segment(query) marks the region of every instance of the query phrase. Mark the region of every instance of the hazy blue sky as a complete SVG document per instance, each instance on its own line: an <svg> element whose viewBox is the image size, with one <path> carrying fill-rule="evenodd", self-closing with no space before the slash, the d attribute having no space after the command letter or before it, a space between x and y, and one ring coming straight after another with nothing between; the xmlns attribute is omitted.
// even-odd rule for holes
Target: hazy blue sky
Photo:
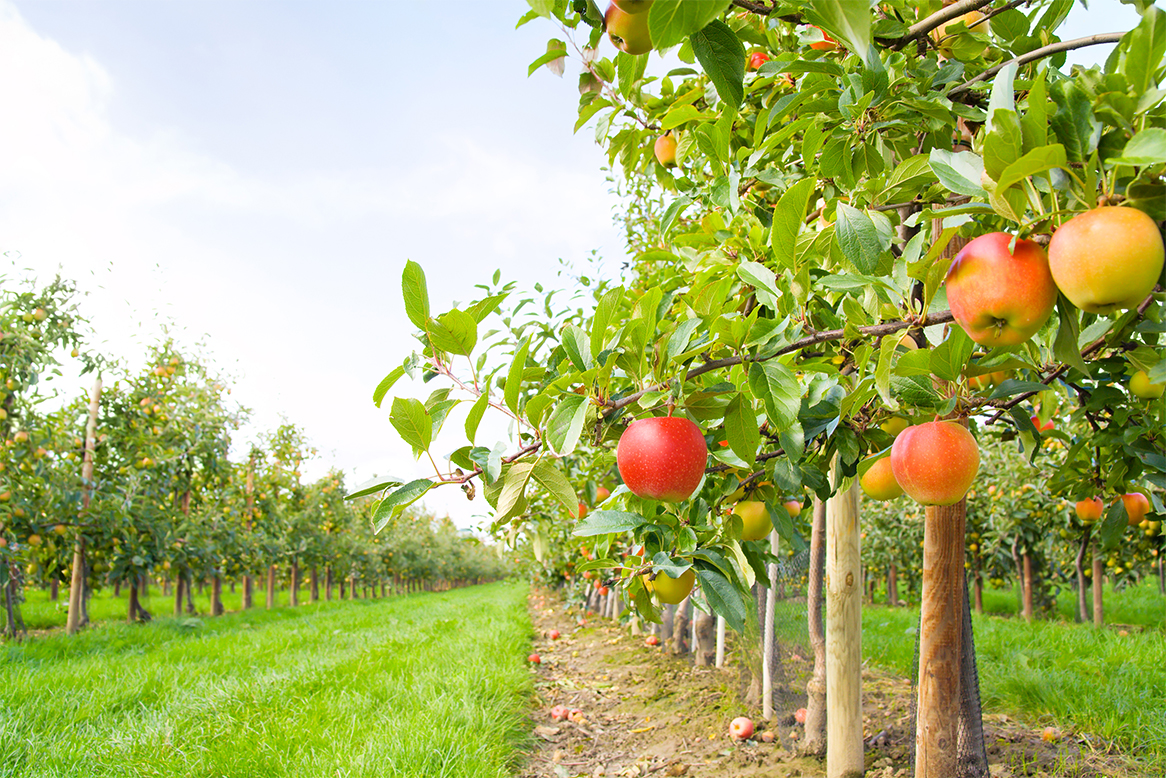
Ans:
<svg viewBox="0 0 1166 778"><path fill-rule="evenodd" d="M611 221L613 202L589 128L574 136L577 64L570 63L562 80L543 69L528 78L525 70L556 30L542 20L514 29L527 7L521 0L425 2L229 2L0 1L0 150L0 249L43 276L60 269L90 293L85 304L107 352L137 361L166 321L187 344L204 337L218 364L237 377L235 399L256 410L255 429L272 428L282 415L304 428L323 455L309 476L334 463L362 479L374 473L423 474L404 445L393 441L387 411L373 408L370 397L375 384L413 348L398 289L401 270L408 257L426 268L436 311L470 297L495 268L528 287L537 280L554 285L558 257L579 261L597 248L609 275L618 271L623 245ZM1137 17L1113 0L1094 2L1061 37L1127 29ZM486 503L469 504L458 493L430 502L466 525Z"/></svg>

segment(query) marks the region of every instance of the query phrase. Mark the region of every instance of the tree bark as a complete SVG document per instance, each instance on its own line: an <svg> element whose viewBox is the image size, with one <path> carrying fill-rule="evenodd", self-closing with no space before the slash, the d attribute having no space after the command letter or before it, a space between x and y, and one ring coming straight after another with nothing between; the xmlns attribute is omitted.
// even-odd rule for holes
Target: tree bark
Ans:
<svg viewBox="0 0 1166 778"><path fill-rule="evenodd" d="M21 594L19 569L15 564L9 563L8 580L4 588L5 596L6 621L5 636L11 639L15 639L28 633L19 608Z"/></svg>
<svg viewBox="0 0 1166 778"><path fill-rule="evenodd" d="M1031 622L1034 617L1033 584L1033 576L1032 557L1027 551L1022 555L1023 569L1023 602L1022 615L1025 620Z"/></svg>
<svg viewBox="0 0 1166 778"><path fill-rule="evenodd" d="M977 571L974 577L973 582L974 606L976 614L983 614L983 577L981 572Z"/></svg>
<svg viewBox="0 0 1166 778"><path fill-rule="evenodd" d="M266 594L266 608L270 610L276 607L276 565L269 565L267 573Z"/></svg>
<svg viewBox="0 0 1166 778"><path fill-rule="evenodd" d="M333 596L333 575L331 565L325 567L325 601L331 601Z"/></svg>
<svg viewBox="0 0 1166 778"><path fill-rule="evenodd" d="M776 661L776 650L774 630L774 620L776 604L777 569L775 564L766 564L768 576L768 586L766 590L762 646L762 717L768 721L773 718L773 678ZM769 539L772 554L777 555L779 546L777 531L771 531Z"/></svg>
<svg viewBox="0 0 1166 778"><path fill-rule="evenodd" d="M1083 624L1090 620L1088 597L1088 580L1085 574L1085 559L1089 549L1092 531L1092 525L1086 525L1075 560L1075 569L1077 581L1077 602L1078 620Z"/></svg>
<svg viewBox="0 0 1166 778"><path fill-rule="evenodd" d="M826 547L826 503L815 496L813 503L810 558L808 574L807 603L808 633L814 656L813 674L807 684L807 714L805 728L805 740L801 750L808 755L822 756L826 751L827 724L826 707L826 653L825 632L822 614Z"/></svg>
<svg viewBox="0 0 1166 778"><path fill-rule="evenodd" d="M830 499L826 522L827 554L825 579L827 611L826 637L827 737L827 778L849 778L863 774L863 735L861 681L861 610L863 593L860 548L860 535L857 480L848 491L837 493ZM832 474L834 488L839 488L837 472Z"/></svg>
<svg viewBox="0 0 1166 778"><path fill-rule="evenodd" d="M178 617L182 615L182 610L184 594L183 592L184 582L181 572L176 575L174 589L174 616Z"/></svg>
<svg viewBox="0 0 1166 778"><path fill-rule="evenodd" d="M290 595L289 602L290 606L294 607L298 606L299 572L299 568L298 561L293 561L290 566Z"/></svg>
<svg viewBox="0 0 1166 778"><path fill-rule="evenodd" d="M674 654L679 655L688 653L687 636L689 625L689 620L688 609L690 605L690 598L686 597L677 607L676 613L674 618L673 631L672 636L673 640L672 649Z"/></svg>
<svg viewBox="0 0 1166 778"><path fill-rule="evenodd" d="M222 601L222 580L220 575L216 573L212 580L211 591L211 616L221 616L224 612L224 607Z"/></svg>
<svg viewBox="0 0 1166 778"><path fill-rule="evenodd" d="M128 613L127 621L130 623L140 622L141 623L149 622L153 616L141 605L139 598L139 585L137 576L130 578L130 587Z"/></svg>
<svg viewBox="0 0 1166 778"><path fill-rule="evenodd" d="M919 659L916 737L916 778L950 778L958 774L963 644L962 618L966 605L964 586L964 540L966 520L966 500L950 506L928 506L925 511L925 525Z"/></svg>
<svg viewBox="0 0 1166 778"><path fill-rule="evenodd" d="M1093 601L1093 627L1098 628L1104 627L1103 589L1105 565L1098 544L1092 543L1093 563L1092 587Z"/></svg>
<svg viewBox="0 0 1166 778"><path fill-rule="evenodd" d="M319 580L317 567L313 566L310 570L309 578L310 580L309 597L311 603L316 603L319 599Z"/></svg>
<svg viewBox="0 0 1166 778"><path fill-rule="evenodd" d="M193 601L193 573L188 570L185 577L184 591L186 600L186 613L192 615L196 614L196 610Z"/></svg>
<svg viewBox="0 0 1166 778"><path fill-rule="evenodd" d="M888 566L887 581L887 604L892 607L898 607L898 597L897 582L898 576L897 565L893 562Z"/></svg>

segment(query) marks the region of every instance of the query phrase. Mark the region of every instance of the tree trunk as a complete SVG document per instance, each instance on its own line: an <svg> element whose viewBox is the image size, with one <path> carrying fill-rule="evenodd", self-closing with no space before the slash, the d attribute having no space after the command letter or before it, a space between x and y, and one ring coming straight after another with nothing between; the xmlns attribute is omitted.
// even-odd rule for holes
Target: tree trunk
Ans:
<svg viewBox="0 0 1166 778"><path fill-rule="evenodd" d="M319 599L319 580L317 567L313 566L310 570L310 574L309 578L310 582L309 594L310 602L315 604Z"/></svg>
<svg viewBox="0 0 1166 778"><path fill-rule="evenodd" d="M333 596L333 575L331 566L325 566L325 601L331 601Z"/></svg>
<svg viewBox="0 0 1166 778"><path fill-rule="evenodd" d="M275 565L269 565L267 573L266 598L266 608L270 610L276 607L276 569Z"/></svg>
<svg viewBox="0 0 1166 778"><path fill-rule="evenodd" d="M59 579L54 576L49 583L49 597L50 601L55 602L59 600Z"/></svg>
<svg viewBox="0 0 1166 778"><path fill-rule="evenodd" d="M139 584L139 597L142 599L149 599L149 576L144 574L140 577Z"/></svg>
<svg viewBox="0 0 1166 778"><path fill-rule="evenodd" d="M897 589L898 577L897 565L893 562L888 566L887 583L887 604L892 607L897 607L899 598Z"/></svg>
<svg viewBox="0 0 1166 778"><path fill-rule="evenodd" d="M777 649L774 630L774 621L776 604L777 566L769 563L766 567L768 574L768 586L766 590L765 607L762 636L762 694L763 718L767 720L773 719L773 696L774 672L777 667ZM779 549L778 533L772 530L769 538L772 554L777 557Z"/></svg>
<svg viewBox="0 0 1166 778"><path fill-rule="evenodd" d="M28 633L24 623L20 609L21 590L20 585L20 570L15 564L9 563L8 580L4 588L5 596L6 622L4 635L12 640Z"/></svg>
<svg viewBox="0 0 1166 778"><path fill-rule="evenodd" d="M1023 569L1023 602L1022 615L1025 620L1031 622L1034 617L1033 586L1033 576L1032 557L1027 551L1022 555Z"/></svg>
<svg viewBox="0 0 1166 778"><path fill-rule="evenodd" d="M826 653L825 632L822 612L826 547L826 503L815 496L813 503L813 512L807 595L808 634L814 655L813 673L807 684L807 712L805 728L805 739L801 751L808 755L822 756L826 751Z"/></svg>
<svg viewBox="0 0 1166 778"><path fill-rule="evenodd" d="M85 558L86 542L82 533L83 526L88 518L87 513L92 495L97 418L99 414L102 380L99 374L91 390L82 461L82 505L74 542L73 564L66 630L67 634L75 634L84 624L82 617L86 579L85 572Z"/></svg>
<svg viewBox="0 0 1166 778"><path fill-rule="evenodd" d="M1104 626L1103 590L1105 565L1098 546L1095 542L1092 549L1093 559L1092 592L1093 596L1093 624L1096 629Z"/></svg>
<svg viewBox="0 0 1166 778"><path fill-rule="evenodd" d="M222 601L222 580L220 575L216 573L212 580L211 589L211 616L221 616L224 612L224 607Z"/></svg>
<svg viewBox="0 0 1166 778"><path fill-rule="evenodd" d="M182 610L184 594L183 592L184 582L181 572L176 575L174 589L174 616L178 617L182 615Z"/></svg>
<svg viewBox="0 0 1166 778"><path fill-rule="evenodd" d="M252 577L247 573L242 580L242 608L245 610L253 607L253 596L254 586Z"/></svg>
<svg viewBox="0 0 1166 778"><path fill-rule="evenodd" d="M975 612L979 614L983 614L983 577L981 572L977 571L973 580L973 591Z"/></svg>
<svg viewBox="0 0 1166 778"><path fill-rule="evenodd" d="M138 622L142 623L149 622L153 616L141 605L139 598L138 578L133 576L130 580L130 586L128 616L128 622L133 623Z"/></svg>
<svg viewBox="0 0 1166 778"><path fill-rule="evenodd" d="M185 579L184 590L186 601L186 613L192 615L196 614L196 610L193 601L193 573L187 570Z"/></svg>
<svg viewBox="0 0 1166 778"><path fill-rule="evenodd" d="M847 778L863 775L863 735L861 681L861 610L863 591L861 575L860 537L857 480L848 491L836 493L830 500L827 516L827 555L825 576L827 609L826 639L827 663L827 778ZM835 489L839 486L837 472L832 474Z"/></svg>
<svg viewBox="0 0 1166 778"><path fill-rule="evenodd" d="M290 597L289 602L290 606L294 607L298 606L299 572L299 568L298 561L293 561L290 566Z"/></svg>
<svg viewBox="0 0 1166 778"><path fill-rule="evenodd" d="M716 619L716 657L715 661L716 667L720 668L724 666L725 653L726 623L724 617L718 615ZM633 621L633 627L638 626L638 621ZM636 631L632 634L638 634Z"/></svg>
<svg viewBox="0 0 1166 778"><path fill-rule="evenodd" d="M1086 525L1075 560L1075 569L1077 581L1077 608L1078 622L1087 623L1090 619L1087 590L1088 590L1088 580L1085 574L1085 560L1090 544L1092 529L1092 525Z"/></svg>
<svg viewBox="0 0 1166 778"><path fill-rule="evenodd" d="M690 598L686 597L677 607L676 613L674 618L672 638L673 638L672 650L674 654L681 655L688 652L687 638L687 634L689 627L689 620L688 609L690 605Z"/></svg>
<svg viewBox="0 0 1166 778"><path fill-rule="evenodd" d="M958 774L963 644L962 618L966 605L964 570L966 511L966 500L950 506L928 506L925 511L925 525L917 703L916 744L916 778L949 778Z"/></svg>

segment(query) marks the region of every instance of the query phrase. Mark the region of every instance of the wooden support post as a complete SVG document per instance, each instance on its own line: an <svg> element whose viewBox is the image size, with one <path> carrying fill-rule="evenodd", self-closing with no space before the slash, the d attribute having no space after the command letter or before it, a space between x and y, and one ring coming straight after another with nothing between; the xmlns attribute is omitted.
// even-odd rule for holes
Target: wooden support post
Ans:
<svg viewBox="0 0 1166 778"><path fill-rule="evenodd" d="M964 539L966 519L966 500L950 506L927 506L925 514L918 685L916 741L916 778L950 778L958 773L958 739L961 698L962 625L966 594L964 590Z"/></svg>
<svg viewBox="0 0 1166 778"><path fill-rule="evenodd" d="M1025 621L1031 622L1034 617L1034 607L1033 570L1031 554L1026 550L1022 556L1023 574L1022 600L1023 604L1022 611L1022 615Z"/></svg>
<svg viewBox="0 0 1166 778"><path fill-rule="evenodd" d="M807 684L807 713L805 727L805 740L801 749L802 753L821 757L826 751L826 642L822 611L826 549L826 524L827 504L815 496L813 503L813 513L807 591L807 610L808 634L814 655L813 673Z"/></svg>
<svg viewBox="0 0 1166 778"><path fill-rule="evenodd" d="M774 621L776 601L777 569L775 564L768 564L767 568L768 576L768 587L766 591L762 654L762 698L763 718L768 721L773 718L773 681L774 645ZM778 552L778 536L776 531L771 531L769 539L772 553L776 556Z"/></svg>
<svg viewBox="0 0 1166 778"><path fill-rule="evenodd" d="M1092 549L1093 558L1092 567L1093 572L1092 576L1093 612L1093 626L1098 629L1104 626L1103 592L1105 564L1098 546L1095 542Z"/></svg>
<svg viewBox="0 0 1166 778"><path fill-rule="evenodd" d="M717 615L716 626L716 655L715 666L719 668L724 666L725 653L726 623L724 617Z"/></svg>
<svg viewBox="0 0 1166 778"><path fill-rule="evenodd" d="M827 613L826 618L827 778L861 778L864 770L862 705L861 700L861 606L863 598L857 478L849 490L838 492L830 499L826 519L826 559L825 580Z"/></svg>
<svg viewBox="0 0 1166 778"><path fill-rule="evenodd" d="M86 543L83 531L83 526L87 520L87 513L91 500L94 469L94 455L96 443L96 427L102 389L102 380L99 376L95 381L91 391L82 466L82 508L75 534L72 574L66 628L67 634L74 634L85 624L82 618L85 581L85 559Z"/></svg>

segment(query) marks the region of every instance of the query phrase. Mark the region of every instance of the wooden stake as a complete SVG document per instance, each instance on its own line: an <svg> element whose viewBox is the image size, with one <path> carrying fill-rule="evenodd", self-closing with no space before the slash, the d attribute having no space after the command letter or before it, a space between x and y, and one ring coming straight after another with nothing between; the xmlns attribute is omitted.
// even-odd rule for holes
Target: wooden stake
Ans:
<svg viewBox="0 0 1166 778"><path fill-rule="evenodd" d="M726 624L724 617L718 615L716 623L716 655L715 666L719 668L724 666L725 652Z"/></svg>
<svg viewBox="0 0 1166 778"><path fill-rule="evenodd" d="M861 690L861 607L863 594L862 581L857 479L849 490L837 492L829 501L826 522L826 628L827 756L827 778L860 778L864 771Z"/></svg>
<svg viewBox="0 0 1166 778"><path fill-rule="evenodd" d="M82 466L82 510L79 518L75 541L68 613L66 627L67 634L75 634L82 626L83 595L85 584L85 549L86 545L82 526L88 518L86 514L90 504L92 492L96 438L96 427L102 389L102 379L98 376L91 391Z"/></svg>
<svg viewBox="0 0 1166 778"><path fill-rule="evenodd" d="M825 630L822 616L825 558L827 504L815 496L813 503L813 520L811 533L810 562L808 573L807 600L808 634L814 654L813 674L807 684L807 714L805 728L805 740L801 749L803 754L820 756L826 753L826 647Z"/></svg>
<svg viewBox="0 0 1166 778"><path fill-rule="evenodd" d="M958 738L961 698L962 622L964 607L964 539L966 520L966 500L950 506L930 506L926 507L923 561L916 742L916 778L950 778L958 774Z"/></svg>
<svg viewBox="0 0 1166 778"><path fill-rule="evenodd" d="M1098 628L1104 627L1103 591L1105 564L1098 546L1095 542L1092 549L1093 555L1092 569L1093 573L1092 577L1093 611L1093 627Z"/></svg>
<svg viewBox="0 0 1166 778"><path fill-rule="evenodd" d="M773 718L773 666L774 622L776 599L777 567L770 563L767 567L768 577L768 587L766 596L762 654L762 684L763 718L768 720ZM771 551L775 556L778 551L778 536L776 531L771 531L770 538Z"/></svg>

